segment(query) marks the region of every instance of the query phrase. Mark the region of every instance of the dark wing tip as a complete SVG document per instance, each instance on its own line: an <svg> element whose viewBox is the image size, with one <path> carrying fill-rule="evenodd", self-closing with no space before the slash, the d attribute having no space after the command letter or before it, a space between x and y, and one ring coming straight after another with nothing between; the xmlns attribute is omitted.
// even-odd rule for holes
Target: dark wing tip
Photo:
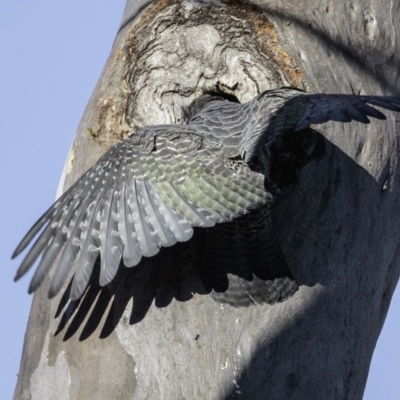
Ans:
<svg viewBox="0 0 400 400"><path fill-rule="evenodd" d="M294 129L296 131L306 128L311 124L319 124L324 123L330 120L341 122L350 122L352 120L367 124L371 122L368 117L380 120L387 120L386 115L374 107L380 107L384 109L393 111L400 112L400 106L396 104L400 101L397 97L381 96L362 96L334 94L309 94L305 96L307 100L305 111L302 117Z"/></svg>
<svg viewBox="0 0 400 400"><path fill-rule="evenodd" d="M33 228L25 236L20 242L12 254L11 259L14 259L25 250L34 237L29 235L31 232Z"/></svg>
<svg viewBox="0 0 400 400"><path fill-rule="evenodd" d="M53 298L58 294L59 290L57 290L54 288L50 287L49 291L48 292L48 298L51 299Z"/></svg>
<svg viewBox="0 0 400 400"><path fill-rule="evenodd" d="M34 277L31 281L29 286L28 289L28 294L31 294L37 290L42 283L42 280L38 280Z"/></svg>
<svg viewBox="0 0 400 400"><path fill-rule="evenodd" d="M21 250L19 250L20 245L19 244L12 254L11 259L12 260L14 259L20 254Z"/></svg>
<svg viewBox="0 0 400 400"><path fill-rule="evenodd" d="M29 244L33 238L34 237L30 237L29 240L27 240L29 232L21 241L16 248L13 253L11 257L11 259L15 259L19 254L21 254Z"/></svg>

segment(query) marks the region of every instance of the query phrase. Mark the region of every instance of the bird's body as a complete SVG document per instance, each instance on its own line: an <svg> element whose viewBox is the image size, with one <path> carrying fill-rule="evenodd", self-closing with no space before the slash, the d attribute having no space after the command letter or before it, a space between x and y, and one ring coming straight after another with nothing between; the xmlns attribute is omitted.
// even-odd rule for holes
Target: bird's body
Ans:
<svg viewBox="0 0 400 400"><path fill-rule="evenodd" d="M384 120L385 116L367 103L400 112L400 97L391 97L309 94L293 89L284 88L265 92L245 104L236 103L217 96L205 95L196 100L186 109L187 125L162 125L143 128L111 149L65 193L56 202L33 227L15 251L14 257L24 250L42 228L42 233L27 255L17 273L16 280L26 272L42 252L43 257L34 276L29 290L34 291L44 279L57 256L61 254L48 294L53 297L62 287L76 259L78 260L71 291L71 299L78 299L86 289L96 258L100 255L100 285L107 285L114 277L122 260L126 267L134 267L139 264L142 257L152 257L162 248L190 240L193 234L193 228L206 228L209 245L203 259L202 279L217 300L236 305L281 301L292 295L297 287L291 275L274 234L270 217L270 207L279 190L270 179L270 163L269 150L279 136L330 120L347 122L353 119L365 123L369 122L367 115Z"/></svg>

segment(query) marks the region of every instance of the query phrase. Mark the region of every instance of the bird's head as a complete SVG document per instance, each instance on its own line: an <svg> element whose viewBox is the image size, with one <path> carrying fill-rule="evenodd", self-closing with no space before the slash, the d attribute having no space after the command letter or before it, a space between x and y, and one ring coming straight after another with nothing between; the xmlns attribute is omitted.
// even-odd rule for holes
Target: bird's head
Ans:
<svg viewBox="0 0 400 400"><path fill-rule="evenodd" d="M240 103L235 96L214 92L210 92L205 94L204 94L199 97L190 103L190 105L183 108L184 119L186 123L189 123L191 119L197 115L205 106L211 102L218 101L229 102L233 102Z"/></svg>

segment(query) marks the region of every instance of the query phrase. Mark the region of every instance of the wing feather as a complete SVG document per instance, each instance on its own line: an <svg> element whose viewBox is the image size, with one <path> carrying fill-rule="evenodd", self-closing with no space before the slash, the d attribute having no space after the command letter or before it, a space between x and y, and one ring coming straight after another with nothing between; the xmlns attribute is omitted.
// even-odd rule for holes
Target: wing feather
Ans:
<svg viewBox="0 0 400 400"><path fill-rule="evenodd" d="M382 113L376 109L362 102L354 102L356 103L352 105L356 108L361 112L367 116L369 116L377 119L384 120L386 119L386 116Z"/></svg>
<svg viewBox="0 0 400 400"><path fill-rule="evenodd" d="M143 181L137 183L140 189L141 197L143 201L143 206L148 217L149 222L151 225L154 232L155 236L159 239L157 245L159 246L168 247L174 245L177 241L175 237L169 228L166 224L157 207L155 207L149 195L148 189L146 183L148 183Z"/></svg>
<svg viewBox="0 0 400 400"><path fill-rule="evenodd" d="M189 240L193 234L193 230L191 225L184 217L172 210L166 205L157 192L154 187L150 182L145 182L151 199L154 205L154 209L158 209L159 212L175 237L177 241L181 242Z"/></svg>
<svg viewBox="0 0 400 400"><path fill-rule="evenodd" d="M58 226L55 234L43 256L37 269L36 270L29 287L28 292L31 293L36 290L41 283L44 279L51 267L54 261L60 252L66 239L66 237L69 231L68 227L73 218L76 218L76 215L79 210L79 200L75 199L72 207L68 208L66 215L61 224Z"/></svg>
<svg viewBox="0 0 400 400"><path fill-rule="evenodd" d="M119 192L115 191L109 191L107 198L105 200L105 205L100 224L100 231L99 236L101 244L100 255L100 270L99 285L104 286L111 282L117 272L123 252L123 243L118 228L118 217L117 212Z"/></svg>
<svg viewBox="0 0 400 400"><path fill-rule="evenodd" d="M220 214L222 214L229 220L230 220L237 216L245 214L246 210L240 206L240 201L236 202L230 201L234 199L229 195L230 190L229 186L221 185L220 183L214 184L213 178L221 164L202 165L194 162L191 165L181 156L177 158L179 165L184 171L188 173L191 179L190 185L196 184L197 190L202 192L200 196L207 196L209 204L206 205ZM195 205L197 202L192 199L192 201ZM185 183L181 184L183 188ZM214 203L214 207L210 205Z"/></svg>
<svg viewBox="0 0 400 400"><path fill-rule="evenodd" d="M132 267L138 264L143 256L150 257L158 253L161 247L173 246L177 241L187 241L193 236L193 226L210 227L219 222L229 221L273 200L263 188L260 174L252 172L248 167L243 165L236 169L222 157L217 141L200 153L203 145L198 131L186 126L160 126L145 129L139 132L139 137L132 137L114 147L107 153L41 217L17 248L15 255L19 254L45 226L39 237L28 253L17 273L17 279L25 273L42 252L43 257L28 290L33 291L41 284L58 255L62 252L49 291L49 297L55 296L62 287L72 267L77 265L71 288L70 297L77 300L86 289L95 262L100 253L100 274L99 283L103 286L111 282L118 270L121 258L126 266Z"/></svg>
<svg viewBox="0 0 400 400"><path fill-rule="evenodd" d="M263 93L248 103L241 105L219 100L212 104L202 100L204 107L187 125L161 125L141 129L132 136L112 148L44 213L22 240L13 254L13 258L20 254L38 236L17 271L16 280L25 274L43 252L42 258L32 280L29 291L34 291L42 282L62 250L62 253L49 290L50 298L59 292L75 262L77 266L71 289L71 299L78 299L86 289L96 259L100 255L100 285L107 285L116 275L122 258L126 266L135 267L143 256L150 257L158 253L161 247L167 247L191 239L194 227L211 227L218 223L228 222L272 202L273 196L265 190L264 184L268 177L249 168L245 161L257 160L259 150L270 146L279 134L330 121L348 122L354 120L367 124L370 117L381 119L386 118L375 106L400 112L400 98L385 96L366 96L307 94L291 89L281 89ZM294 290L287 282L277 279L267 285L261 279L250 284L241 278L244 273L235 260L238 277L231 279L232 291L224 296L235 298L235 290L249 295L242 298L244 303L275 302L275 297L283 298ZM276 256L264 251L259 265Z"/></svg>
<svg viewBox="0 0 400 400"><path fill-rule="evenodd" d="M130 214L137 233L138 240L141 253L144 256L150 257L158 253L159 249L154 238L155 234L148 221L148 217L143 206L143 198L140 189L140 185L138 190L137 180L132 178L132 183L128 187L128 192L127 203L130 209Z"/></svg>
<svg viewBox="0 0 400 400"><path fill-rule="evenodd" d="M100 219L104 209L105 205L103 194L104 190L109 186L108 183L111 177L110 172L114 166L113 160L106 160L102 168L101 164L97 166L97 174L90 175L91 180L84 183L92 189L89 195L90 201L85 211L84 217L79 224L80 231L78 239L78 231L76 237L72 240L79 241L80 249L78 257L78 264L71 288L70 297L74 300L78 299L82 294L86 288L96 259L101 250L100 231ZM61 287L55 286L48 295L54 296ZM118 151L121 147L117 147L114 151Z"/></svg>
<svg viewBox="0 0 400 400"><path fill-rule="evenodd" d="M79 236L80 230L81 232L80 224L86 215L88 203L91 201L89 197L80 203L76 211L77 217L76 221L74 221L74 226L69 239L66 244L54 275L49 290L49 297L53 297L58 293L68 276L81 246ZM45 277L41 275L31 280L30 292L33 292L40 284ZM45 275L52 264L51 263L44 267L43 275ZM36 272L38 273L39 267Z"/></svg>
<svg viewBox="0 0 400 400"><path fill-rule="evenodd" d="M62 239L66 237L65 233L68 233L68 226L71 221L73 214L69 214L71 208L77 207L80 200L87 196L94 187L95 189L94 181L100 179L105 170L98 165L96 165L90 169L65 193L54 204L39 220L28 233L17 248L19 252L23 250L41 229L47 221L48 224L34 244L28 252L19 269L15 278L16 281L23 276L30 268L42 252L44 252L43 260L48 252L55 253L59 250ZM57 242L54 241L55 235L64 228L64 236L60 234ZM45 264L40 270L47 271ZM68 215L71 217L68 221L65 221ZM52 245L56 248L51 250Z"/></svg>
<svg viewBox="0 0 400 400"><path fill-rule="evenodd" d="M120 198L119 211L118 229L121 235L122 240L124 244L123 255L123 259L125 266L132 267L136 265L140 262L142 255L140 251L140 246L138 241L137 234L135 228L127 202L127 193L128 189L125 183L121 192Z"/></svg>
<svg viewBox="0 0 400 400"><path fill-rule="evenodd" d="M125 165L126 152L127 152L126 146L121 145L120 154L121 158L115 161L115 167L110 171L111 175L107 181L107 185L104 189L105 206L100 223L100 232L99 234L101 246L100 255L101 258L99 284L103 287L112 280L117 272L122 256L124 244L122 240L118 227L118 203L122 185L121 180Z"/></svg>
<svg viewBox="0 0 400 400"><path fill-rule="evenodd" d="M12 259L18 256L29 244L37 234L42 228L49 220L54 218L56 213L59 211L60 207L62 207L70 196L70 191L67 191L46 211L32 227L25 236L17 247L12 256Z"/></svg>
<svg viewBox="0 0 400 400"><path fill-rule="evenodd" d="M399 98L387 96L364 96L332 94L302 94L296 96L301 98L305 103L304 111L299 121L294 129L296 131L304 129L313 124L321 124L330 120L341 122L348 122L355 120L364 123L370 123L368 116L382 120L386 119L385 115L370 105L376 106L393 111L400 111L400 103ZM283 104L283 109L288 102Z"/></svg>
<svg viewBox="0 0 400 400"><path fill-rule="evenodd" d="M393 104L393 102L398 102L396 103L400 105L400 103L394 99L389 97L385 97L381 98L372 96L371 97L365 96L367 97L365 101L370 104L372 104L380 107L383 108L398 112L400 111L400 107L397 105Z"/></svg>
<svg viewBox="0 0 400 400"><path fill-rule="evenodd" d="M160 213L159 209L154 203L149 195L148 186L148 179L156 179L160 172L157 161L157 158L150 154L144 154L141 158L141 166L144 171L146 171L146 180L138 182L138 184L143 202L143 206L148 217L149 222L154 232L158 247L168 247L174 245L177 241L174 235Z"/></svg>
<svg viewBox="0 0 400 400"><path fill-rule="evenodd" d="M178 191L172 183L168 181L164 181L152 183L162 198L165 203L170 209L175 210L190 221L193 226L206 227L210 227L215 225L215 223L208 212L201 208L197 207L193 204L186 198L181 195L180 191Z"/></svg>
<svg viewBox="0 0 400 400"><path fill-rule="evenodd" d="M62 245L67 242L64 252L66 260L61 260L58 265L49 289L49 297L52 298L60 291L66 279L80 248L80 241L77 236L81 229L81 224L82 220L86 214L87 206L90 200L97 192L104 193L110 185L113 176L113 172L117 163L114 159L104 163L103 168L95 168L85 179L81 179L78 188L79 192L76 199L76 210L74 211L73 218L69 218L69 213L63 222L64 228L59 227L54 239L45 254L37 271L38 272L43 262L43 270L49 271ZM39 285L43 279L40 275L35 281L35 275L31 284Z"/></svg>
<svg viewBox="0 0 400 400"><path fill-rule="evenodd" d="M80 298L87 286L96 260L100 252L100 240L99 236L100 222L100 218L104 205L101 193L98 193L96 198L89 206L85 219L81 225L81 250L75 275L72 284L70 296L73 301Z"/></svg>
<svg viewBox="0 0 400 400"><path fill-rule="evenodd" d="M52 218L50 222L47 219L48 224L41 234L30 249L21 264L14 279L15 281L19 279L28 271L39 256L49 244L50 240L54 237L54 233L64 212L64 207L67 207L69 203L66 203L65 205L59 208L56 213ZM30 236L30 241L34 240L34 236ZM23 245L26 247L29 243L29 242ZM32 227L31 231L35 230ZM23 239L25 240L27 236Z"/></svg>

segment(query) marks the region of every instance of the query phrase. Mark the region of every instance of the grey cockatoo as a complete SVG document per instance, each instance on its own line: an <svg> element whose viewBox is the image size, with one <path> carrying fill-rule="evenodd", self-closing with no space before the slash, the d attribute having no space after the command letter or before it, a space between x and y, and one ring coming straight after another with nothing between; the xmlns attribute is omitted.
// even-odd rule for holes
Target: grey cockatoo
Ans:
<svg viewBox="0 0 400 400"><path fill-rule="evenodd" d="M21 253L41 230L40 235L27 254L16 275L16 280L24 275L39 256L43 256L31 282L29 292L36 290L47 275L57 256L61 253L50 287L49 296L53 297L60 291L76 259L76 270L70 294L72 299L78 299L86 289L96 258L100 255L100 285L104 286L111 282L116 274L122 258L125 267L136 267L143 257L153 257L161 248L190 240L194 229L204 228L208 233L210 246L203 258L203 282L213 289L214 299L234 305L246 305L265 302L270 304L284 300L293 294L297 288L274 235L270 217L270 205L281 190L270 180L270 148L279 136L329 121L349 122L353 120L368 123L370 117L385 119L384 115L370 105L400 112L400 97L327 94L309 94L290 88L265 91L247 103L240 104L215 95L203 95L186 108L187 124L150 126L141 129L112 148L49 208L31 229L14 252L13 257Z"/></svg>

